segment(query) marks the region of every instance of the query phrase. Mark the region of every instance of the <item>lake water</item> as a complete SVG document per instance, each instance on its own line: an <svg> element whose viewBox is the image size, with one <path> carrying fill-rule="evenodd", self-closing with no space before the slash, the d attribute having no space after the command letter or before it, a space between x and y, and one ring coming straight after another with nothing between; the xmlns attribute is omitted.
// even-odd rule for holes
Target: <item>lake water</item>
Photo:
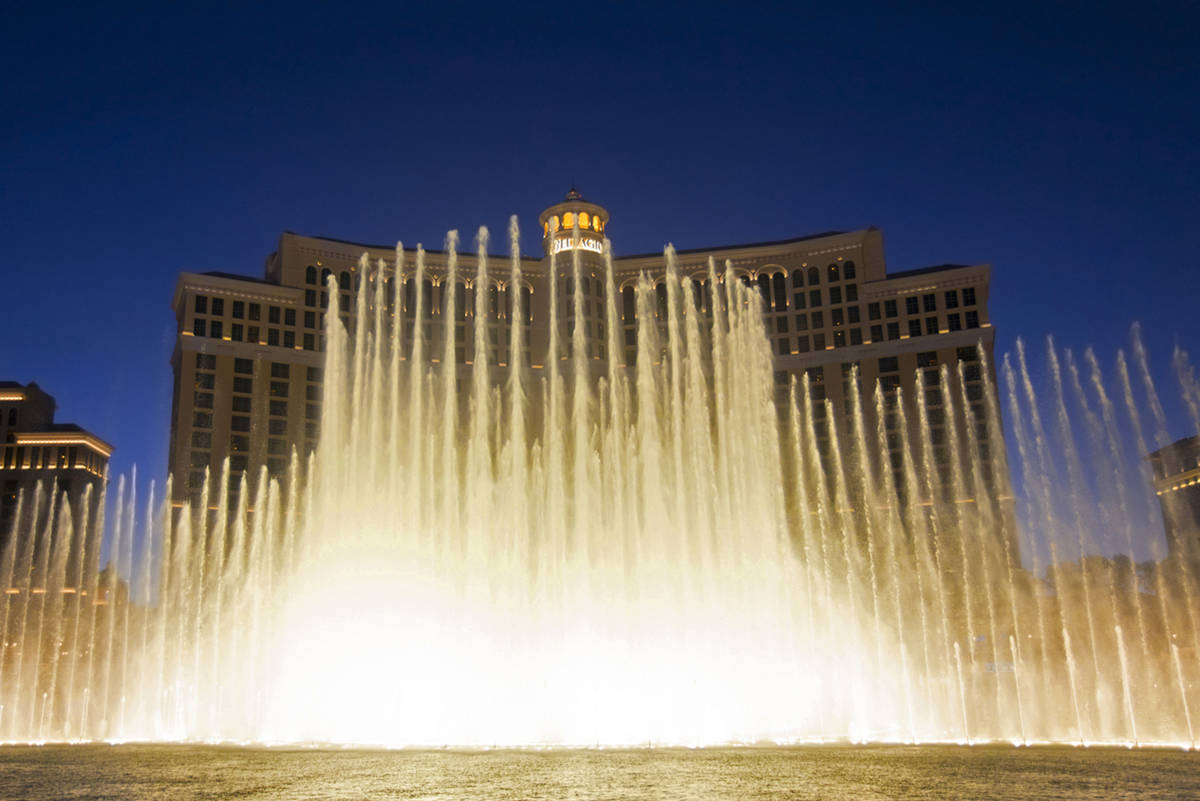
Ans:
<svg viewBox="0 0 1200 801"><path fill-rule="evenodd" d="M818 746L783 748L596 750L398 751L155 745L0 746L0 800L9 801L216 799L309 801L320 799L408 799L426 801L533 799L819 799L823 800L1029 799L1200 799L1200 754L1193 752L1107 748L979 746Z"/></svg>

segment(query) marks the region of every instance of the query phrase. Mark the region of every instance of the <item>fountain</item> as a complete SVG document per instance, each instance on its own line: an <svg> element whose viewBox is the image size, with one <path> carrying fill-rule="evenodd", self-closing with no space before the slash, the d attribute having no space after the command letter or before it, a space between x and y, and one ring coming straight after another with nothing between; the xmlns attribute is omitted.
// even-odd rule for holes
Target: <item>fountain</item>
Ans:
<svg viewBox="0 0 1200 801"><path fill-rule="evenodd" d="M79 543L98 522L48 514L52 487L22 499L17 519L53 520L35 535L13 536L1 557L0 740L12 742L107 740L492 746L854 742L1044 742L1197 745L1190 712L1200 703L1200 652L1194 579L1182 560L1161 559L1139 573L1135 541L1154 521L1137 517L1146 431L1125 356L1118 361L1115 393L1090 350L1083 365L1051 346L1053 417L1047 427L1022 346L999 366L1004 387L985 393L988 442L999 442L1002 403L1019 456L1015 505L1004 454L948 414L952 459L936 462L927 407L964 408L961 384L943 374L939 393L901 400L876 388L859 393L844 430L807 380L795 382L781 406L756 294L712 262L702 289L679 277L668 247L665 305L645 278L638 287L637 364L590 360L583 337L563 337L567 314L583 330L579 256L571 261L576 295L566 311L550 298L550 355L543 367L490 364L484 326L474 326L476 362L456 367L454 324L437 338L385 311L430 301L390 275L425 280L423 253L398 248L395 264L365 264L353 335L330 313L321 442L310 459L294 458L285 482L262 478L230 499L228 469L210 477L195 507L175 508L152 492L139 527L135 480L118 481L107 564ZM519 287L521 263L514 218L511 263L493 270L481 232L476 287L497 276ZM606 352L622 352L611 256L606 250ZM477 291L473 318L511 319L511 362L522 354L522 309L496 314ZM899 415L903 463L887 470L872 455L887 451L887 415ZM1166 426L1139 346L1132 359L1149 399L1155 442ZM1098 532L1117 532L1125 552L1116 558L1092 557ZM454 288L456 236L450 236L449 285Z"/></svg>

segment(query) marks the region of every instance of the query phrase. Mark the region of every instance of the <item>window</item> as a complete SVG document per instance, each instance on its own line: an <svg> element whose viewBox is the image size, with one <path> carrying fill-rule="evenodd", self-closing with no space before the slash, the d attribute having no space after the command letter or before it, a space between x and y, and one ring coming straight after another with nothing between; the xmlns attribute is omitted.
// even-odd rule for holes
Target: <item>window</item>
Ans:
<svg viewBox="0 0 1200 801"><path fill-rule="evenodd" d="M253 374L253 360L241 358L236 358L234 362L234 373L239 374Z"/></svg>
<svg viewBox="0 0 1200 801"><path fill-rule="evenodd" d="M937 308L936 299L936 293L928 293L923 296L923 301L924 311L928 313L931 312L936 312Z"/></svg>
<svg viewBox="0 0 1200 801"><path fill-rule="evenodd" d="M830 304L840 304L843 302L842 297L842 288L839 286L834 286L829 288L829 300Z"/></svg>
<svg viewBox="0 0 1200 801"><path fill-rule="evenodd" d="M232 317L235 319L244 319L245 311L245 302L238 300L232 301Z"/></svg>
<svg viewBox="0 0 1200 801"><path fill-rule="evenodd" d="M928 335L935 335L939 332L937 317L929 317L925 319L925 333Z"/></svg>
<svg viewBox="0 0 1200 801"><path fill-rule="evenodd" d="M280 398L286 398L288 395L288 383L280 381L272 381L270 384L269 393L271 397Z"/></svg>
<svg viewBox="0 0 1200 801"><path fill-rule="evenodd" d="M917 353L917 366L920 368L935 366L937 362L937 358L936 351L927 351Z"/></svg>
<svg viewBox="0 0 1200 801"><path fill-rule="evenodd" d="M321 387L317 385L306 385L306 400L311 401L321 401Z"/></svg>
<svg viewBox="0 0 1200 801"><path fill-rule="evenodd" d="M323 380L323 372L322 368L316 367L307 367L307 380L311 382L319 382Z"/></svg>
<svg viewBox="0 0 1200 801"><path fill-rule="evenodd" d="M881 325L872 325L870 328L870 333L871 341L876 343L883 341L883 330Z"/></svg>
<svg viewBox="0 0 1200 801"><path fill-rule="evenodd" d="M307 420L319 420L320 416L320 406L313 404L306 405L305 416Z"/></svg>
<svg viewBox="0 0 1200 801"><path fill-rule="evenodd" d="M198 318L194 320L193 329L193 335L201 337L205 336L206 330L206 321L202 318Z"/></svg>
<svg viewBox="0 0 1200 801"><path fill-rule="evenodd" d="M823 311L816 311L811 313L812 328L819 329L824 327Z"/></svg>
<svg viewBox="0 0 1200 801"><path fill-rule="evenodd" d="M772 281L774 300L774 310L777 312L786 310L788 297L785 277L783 273L778 273L773 276Z"/></svg>
<svg viewBox="0 0 1200 801"><path fill-rule="evenodd" d="M271 400L269 404L269 414L273 416L282 416L286 417L287 413L287 400Z"/></svg>
<svg viewBox="0 0 1200 801"><path fill-rule="evenodd" d="M815 290L810 290L809 297L809 306L815 308L821 306L821 291L817 289Z"/></svg>
<svg viewBox="0 0 1200 801"><path fill-rule="evenodd" d="M210 457L209 451L192 451L190 458L190 466L194 468L203 468L208 466Z"/></svg>
<svg viewBox="0 0 1200 801"><path fill-rule="evenodd" d="M840 280L840 269L838 263L832 263L827 266L828 280L830 282L835 282Z"/></svg>
<svg viewBox="0 0 1200 801"><path fill-rule="evenodd" d="M310 265L306 267L305 276L305 283L312 285L316 285L318 278L318 273L315 266Z"/></svg>
<svg viewBox="0 0 1200 801"><path fill-rule="evenodd" d="M961 347L957 349L957 359L961 362L967 362L978 361L980 357L977 348L974 346L969 346L965 347Z"/></svg>
<svg viewBox="0 0 1200 801"><path fill-rule="evenodd" d="M230 470L233 471L243 472L247 469L248 457L243 454L236 454L230 456L229 460ZM232 494L233 487L231 485L230 489Z"/></svg>
<svg viewBox="0 0 1200 801"><path fill-rule="evenodd" d="M207 296L199 294L195 296L194 307L194 314L207 314Z"/></svg>
<svg viewBox="0 0 1200 801"><path fill-rule="evenodd" d="M260 321L260 304L256 303L250 303L248 310L248 319L252 321Z"/></svg>
<svg viewBox="0 0 1200 801"><path fill-rule="evenodd" d="M795 292L793 299L795 309L802 309L806 308L806 297L804 292Z"/></svg>
<svg viewBox="0 0 1200 801"><path fill-rule="evenodd" d="M279 329L273 328L268 328L268 339L267 341L269 346L279 346Z"/></svg>
<svg viewBox="0 0 1200 801"><path fill-rule="evenodd" d="M797 331L803 331L808 330L808 317L804 314L798 314L796 317L796 327Z"/></svg>
<svg viewBox="0 0 1200 801"><path fill-rule="evenodd" d="M906 303L906 313L910 315L914 315L919 313L919 304L917 296L910 296L905 299Z"/></svg>
<svg viewBox="0 0 1200 801"><path fill-rule="evenodd" d="M817 333L813 337L814 350L824 350L826 346L825 343L825 338L824 334Z"/></svg>
<svg viewBox="0 0 1200 801"><path fill-rule="evenodd" d="M234 341L239 342L243 340L243 324L231 324L231 340Z"/></svg>
<svg viewBox="0 0 1200 801"><path fill-rule="evenodd" d="M966 324L966 328L979 328L979 320L978 311L974 310L969 310L965 312Z"/></svg>
<svg viewBox="0 0 1200 801"><path fill-rule="evenodd" d="M316 307L317 305L317 294L316 290L310 290L305 290L305 306Z"/></svg>
<svg viewBox="0 0 1200 801"><path fill-rule="evenodd" d="M897 302L895 299L885 301L884 307L885 311L885 317L890 318L898 317Z"/></svg>
<svg viewBox="0 0 1200 801"><path fill-rule="evenodd" d="M831 325L835 326L840 326L844 324L844 312L842 308L838 308L831 310Z"/></svg>
<svg viewBox="0 0 1200 801"><path fill-rule="evenodd" d="M231 407L233 412L250 413L251 411L251 398L246 396L233 396L231 400Z"/></svg>
<svg viewBox="0 0 1200 801"><path fill-rule="evenodd" d="M287 434L287 423L286 419L281 419L273 418L268 421L268 430L269 434L279 436Z"/></svg>
<svg viewBox="0 0 1200 801"><path fill-rule="evenodd" d="M807 282L810 287L818 286L820 281L820 276L818 268L814 267L809 267L807 273Z"/></svg>
<svg viewBox="0 0 1200 801"><path fill-rule="evenodd" d="M848 320L851 324L856 324L860 322L860 307L856 306L852 306L847 308Z"/></svg>
<svg viewBox="0 0 1200 801"><path fill-rule="evenodd" d="M201 431L192 432L191 441L192 448L202 448L206 449L211 447L211 443L212 437L211 432Z"/></svg>
<svg viewBox="0 0 1200 801"><path fill-rule="evenodd" d="M881 319L880 309L880 305L877 301L868 305L868 318L873 321Z"/></svg>
<svg viewBox="0 0 1200 801"><path fill-rule="evenodd" d="M797 289L802 288L804 284L803 279L803 274L802 270L798 269L792 272L791 276L793 289Z"/></svg>
<svg viewBox="0 0 1200 801"><path fill-rule="evenodd" d="M206 409L213 409L214 395L208 392L195 392L193 400L195 408Z"/></svg>
<svg viewBox="0 0 1200 801"><path fill-rule="evenodd" d="M218 320L212 320L210 326L210 338L222 338L223 332L222 325L222 321Z"/></svg>
<svg viewBox="0 0 1200 801"><path fill-rule="evenodd" d="M272 474L280 474L286 471L287 467L286 459L277 457L267 459L268 471Z"/></svg>
<svg viewBox="0 0 1200 801"><path fill-rule="evenodd" d="M969 381L979 381L981 378L981 367L980 363L976 362L974 363L968 363L963 369L964 380Z"/></svg>
<svg viewBox="0 0 1200 801"><path fill-rule="evenodd" d="M785 355L790 353L790 339L787 335L776 339L776 350L779 355Z"/></svg>
<svg viewBox="0 0 1200 801"><path fill-rule="evenodd" d="M259 343L260 330L258 326L248 326L247 331L246 341L253 343Z"/></svg>
<svg viewBox="0 0 1200 801"><path fill-rule="evenodd" d="M908 321L908 335L911 337L917 337L921 336L921 320L915 318Z"/></svg>
<svg viewBox="0 0 1200 801"><path fill-rule="evenodd" d="M935 387L939 385L940 381L940 371L934 369L924 371L924 385L927 387Z"/></svg>
<svg viewBox="0 0 1200 801"><path fill-rule="evenodd" d="M234 452L245 452L249 450L249 441L248 437L241 435L231 435L230 440L230 450Z"/></svg>
<svg viewBox="0 0 1200 801"><path fill-rule="evenodd" d="M198 353L196 356L196 365L197 369L216 370L216 356L212 354L204 354Z"/></svg>
<svg viewBox="0 0 1200 801"><path fill-rule="evenodd" d="M833 343L835 347L844 347L846 344L845 330L838 330L833 333Z"/></svg>
<svg viewBox="0 0 1200 801"><path fill-rule="evenodd" d="M304 328L316 328L316 314L312 311L304 311Z"/></svg>
<svg viewBox="0 0 1200 801"><path fill-rule="evenodd" d="M967 287L962 290L963 305L968 306L976 305L976 292L974 287Z"/></svg>
<svg viewBox="0 0 1200 801"><path fill-rule="evenodd" d="M847 261L843 264L842 271L842 275L845 280L852 280L856 278L856 269L854 261Z"/></svg>
<svg viewBox="0 0 1200 801"><path fill-rule="evenodd" d="M809 352L809 338L806 336L800 336L797 340L797 353L804 353Z"/></svg>
<svg viewBox="0 0 1200 801"><path fill-rule="evenodd" d="M291 348L295 348L295 332L291 330L286 330L284 333L283 343L284 347Z"/></svg>
<svg viewBox="0 0 1200 801"><path fill-rule="evenodd" d="M221 298L213 298L211 306L213 316L223 316L224 312L224 300Z"/></svg>
<svg viewBox="0 0 1200 801"><path fill-rule="evenodd" d="M961 316L957 313L951 313L947 315L948 331L956 331L961 330Z"/></svg>
<svg viewBox="0 0 1200 801"><path fill-rule="evenodd" d="M270 306L268 309L268 322L277 325L280 323L280 307L276 306Z"/></svg>
<svg viewBox="0 0 1200 801"><path fill-rule="evenodd" d="M789 327L788 319L786 316L782 316L778 318L777 317L776 328L777 333L788 333ZM495 330L491 333L495 335Z"/></svg>
<svg viewBox="0 0 1200 801"><path fill-rule="evenodd" d="M857 284L850 284L845 286L846 298L847 302L857 302L858 298Z"/></svg>
<svg viewBox="0 0 1200 801"><path fill-rule="evenodd" d="M212 428L212 414L205 412L194 412L193 417L193 427L200 428Z"/></svg>
<svg viewBox="0 0 1200 801"><path fill-rule="evenodd" d="M286 453L286 445L284 440L280 439L269 439L267 453L274 455L282 455Z"/></svg>
<svg viewBox="0 0 1200 801"><path fill-rule="evenodd" d="M879 387L885 394L890 393L895 393L900 387L900 377L896 375L888 375L879 377Z"/></svg>
<svg viewBox="0 0 1200 801"><path fill-rule="evenodd" d="M311 351L315 349L315 335L311 333L305 333L303 336L303 349Z"/></svg>
<svg viewBox="0 0 1200 801"><path fill-rule="evenodd" d="M983 398L983 388L981 384L971 384L966 387L966 395L969 401L981 401Z"/></svg>
<svg viewBox="0 0 1200 801"><path fill-rule="evenodd" d="M898 363L898 357L883 357L878 360L878 369L880 373L898 372L899 368Z"/></svg>
<svg viewBox="0 0 1200 801"><path fill-rule="evenodd" d="M946 309L958 308L958 294L957 290L949 290L944 293L945 305Z"/></svg>
<svg viewBox="0 0 1200 801"><path fill-rule="evenodd" d="M284 363L273 362L271 365L271 377L276 378L288 378L290 370L288 364Z"/></svg>
<svg viewBox="0 0 1200 801"><path fill-rule="evenodd" d="M294 308L289 308L284 310L284 324L288 326L295 326L296 322L296 312Z"/></svg>
<svg viewBox="0 0 1200 801"><path fill-rule="evenodd" d="M852 328L850 331L850 345L860 345L863 343L862 328Z"/></svg>
<svg viewBox="0 0 1200 801"><path fill-rule="evenodd" d="M213 373L203 372L197 372L194 384L195 388L209 389L213 389L215 384L215 376Z"/></svg>
<svg viewBox="0 0 1200 801"><path fill-rule="evenodd" d="M895 322L891 322L887 324L887 339L891 340L895 340L900 338L899 324Z"/></svg>
<svg viewBox="0 0 1200 801"><path fill-rule="evenodd" d="M239 432L250 432L250 416L243 416L235 415L231 417L231 430Z"/></svg>
<svg viewBox="0 0 1200 801"><path fill-rule="evenodd" d="M339 275L338 280L340 291L349 292L351 288L351 280L349 272L343 270Z"/></svg>
<svg viewBox="0 0 1200 801"><path fill-rule="evenodd" d="M235 377L233 381L233 391L239 393L244 393L248 394L252 392L253 381L249 378L239 377Z"/></svg>

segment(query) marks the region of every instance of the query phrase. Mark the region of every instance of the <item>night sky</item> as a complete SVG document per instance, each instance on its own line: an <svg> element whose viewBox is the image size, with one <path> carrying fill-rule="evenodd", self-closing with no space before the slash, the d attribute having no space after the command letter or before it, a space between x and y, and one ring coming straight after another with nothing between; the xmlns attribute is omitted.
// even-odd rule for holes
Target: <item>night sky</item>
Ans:
<svg viewBox="0 0 1200 801"><path fill-rule="evenodd" d="M1093 3L1055 9L1004 4L985 20L965 5L914 15L786 4L780 7L563 3L524 8L497 3L448 11L433 3L394 3L347 13L340 5L197 6L98 4L87 10L33 3L5 10L0 38L0 225L3 232L0 380L36 381L59 400L59 421L78 422L116 445L112 469L160 478L165 473L175 324L170 299L179 272L220 270L258 277L282 230L375 243L440 246L447 229L459 228L468 241L482 224L500 238L513 212L526 226L525 252L541 254L535 216L575 185L613 214L609 233L619 254L769 240L873 225L883 229L890 271L952 262L992 264L991 314L1002 353L1021 336L1039 347L1048 333L1076 349L1092 343L1107 365L1139 320L1166 396L1175 397L1167 364L1176 343L1200 357L1198 225L1200 218L1200 72L1195 40L1200 8L1134 4L1115 12ZM1176 414L1174 436L1191 433Z"/></svg>

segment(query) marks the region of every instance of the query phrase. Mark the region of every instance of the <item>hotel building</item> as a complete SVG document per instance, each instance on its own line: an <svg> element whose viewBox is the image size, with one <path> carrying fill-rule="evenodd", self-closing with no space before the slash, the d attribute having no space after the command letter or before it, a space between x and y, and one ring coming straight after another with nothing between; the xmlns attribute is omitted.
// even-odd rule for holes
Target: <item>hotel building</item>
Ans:
<svg viewBox="0 0 1200 801"><path fill-rule="evenodd" d="M113 446L75 424L54 422L56 400L34 383L24 385L11 381L0 381L0 553L4 552L14 531L33 531L37 540L41 533L55 530L54 520L65 498L74 521L89 519L89 538L93 534ZM40 486L57 490L52 504L43 497L36 521L33 516L35 489ZM16 543L22 553L32 553L31 543Z"/></svg>
<svg viewBox="0 0 1200 801"><path fill-rule="evenodd" d="M1152 469L1154 488L1160 504L1163 517L1169 556L1194 561L1200 560L1200 435L1179 440L1149 454Z"/></svg>
<svg viewBox="0 0 1200 801"><path fill-rule="evenodd" d="M808 375L814 398L830 400L834 425L843 425L851 407L852 375L872 391L878 381L887 397L926 398L938 475L947 475L950 456L945 430L974 431L985 457L989 446L985 406L994 336L988 313L989 266L949 264L888 274L881 231L871 228L848 232L830 232L775 241L677 251L678 271L704 288L711 258L721 276L727 263L739 279L760 289L781 400L792 376ZM286 232L268 259L261 280L222 272L181 274L172 300L179 330L175 351L170 471L175 477L175 500L182 503L228 455L233 476L256 476L264 465L272 475L282 475L293 448L302 454L314 448L319 434L324 314L332 306L352 328L361 257L394 265L396 248ZM573 250L580 254L587 353L595 371L606 368L603 245L609 222L608 211L573 192L540 214L544 254L523 261L522 309L526 311L525 361L536 374L547 360L549 286L557 293L563 361L573 356ZM424 293L425 325L435 355L442 353L439 336L448 252L427 250L425 286L412 287L413 251L405 251L404 325L412 329L418 293ZM661 284L666 267L663 253L616 256L614 266L625 349L618 357L628 366L636 358L634 288L642 272ZM489 363L509 366L510 255L490 255ZM457 361L467 369L474 359L473 286L478 261L469 242L458 255L456 319ZM955 382L952 396L965 398L948 421L939 390L942 381ZM888 433L889 457L896 470L902 465L901 438ZM336 276L336 297L328 297L326 278ZM889 433L898 425L897 416L888 411ZM549 276L552 252L557 256L554 281ZM912 407L907 416L911 428L918 422ZM873 420L873 403L866 402L866 415Z"/></svg>

